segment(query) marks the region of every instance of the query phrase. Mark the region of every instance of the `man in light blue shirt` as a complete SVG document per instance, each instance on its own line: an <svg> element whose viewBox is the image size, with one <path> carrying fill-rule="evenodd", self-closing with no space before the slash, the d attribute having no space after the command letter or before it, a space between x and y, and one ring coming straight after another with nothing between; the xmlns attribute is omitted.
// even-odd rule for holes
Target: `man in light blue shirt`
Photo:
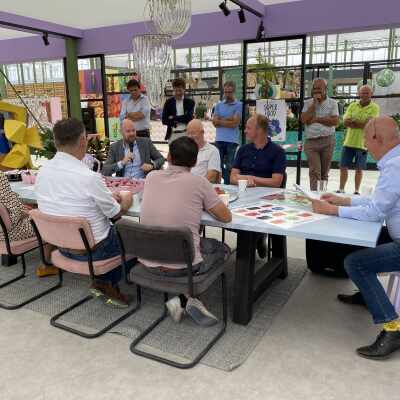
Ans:
<svg viewBox="0 0 400 400"><path fill-rule="evenodd" d="M222 173L225 185L230 183L230 175L237 147L240 141L240 133L239 128L242 116L242 103L236 100L234 95L236 86L234 82L229 81L224 84L224 100L220 101L215 107L213 118L213 123L216 128L216 140L215 144L220 153L221 165Z"/></svg>
<svg viewBox="0 0 400 400"><path fill-rule="evenodd" d="M377 160L380 174L375 191L371 198L356 197L350 198L341 197L329 194L322 197L322 200L313 201L314 212L365 221L380 222L386 222L387 229L391 240L374 248L359 250L346 257L344 265L349 276L361 291L352 296L338 295L339 300L346 303L366 305L371 313L375 324L383 324L383 330L372 345L359 348L357 352L360 356L371 359L384 359L394 352L400 349L400 321L395 309L377 277L379 273L400 271L400 133L398 125L392 118L386 116L372 119L368 122L364 130L365 145L373 157Z"/></svg>
<svg viewBox="0 0 400 400"><path fill-rule="evenodd" d="M136 133L138 137L150 137L150 115L151 109L149 101L147 97L141 93L140 88L140 83L135 80L130 80L127 84L127 89L131 95L128 99L123 102L121 109L120 118L120 122L127 118L133 121L135 126Z"/></svg>

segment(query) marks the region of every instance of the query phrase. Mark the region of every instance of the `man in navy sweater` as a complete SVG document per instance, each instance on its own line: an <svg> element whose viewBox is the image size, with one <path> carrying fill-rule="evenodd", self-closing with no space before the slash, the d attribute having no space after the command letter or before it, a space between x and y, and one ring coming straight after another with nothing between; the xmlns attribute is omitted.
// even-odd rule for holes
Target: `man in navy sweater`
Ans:
<svg viewBox="0 0 400 400"><path fill-rule="evenodd" d="M268 135L268 127L269 121L265 116L258 114L248 119L245 132L249 143L240 147L235 158L230 178L230 184L237 185L239 180L247 180L247 187L253 187L257 186L281 188L284 184L286 165L286 157L285 152L282 147L272 142ZM260 235L257 245L258 254L261 258L265 258L267 253L266 242L266 235Z"/></svg>

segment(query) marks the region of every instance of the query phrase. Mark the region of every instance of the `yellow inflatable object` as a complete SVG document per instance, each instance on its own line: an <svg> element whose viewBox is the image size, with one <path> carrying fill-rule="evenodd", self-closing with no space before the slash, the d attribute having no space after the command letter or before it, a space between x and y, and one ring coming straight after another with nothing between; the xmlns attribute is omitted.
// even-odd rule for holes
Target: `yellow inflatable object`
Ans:
<svg viewBox="0 0 400 400"><path fill-rule="evenodd" d="M30 154L30 147L41 149L42 145L40 135L36 126L28 128L27 129L26 122L27 113L25 108L0 101L0 111L8 112L12 114L14 119L5 121L4 128L5 136L13 145L10 151L3 159L0 163L1 168L2 167L13 169L29 168L33 167Z"/></svg>

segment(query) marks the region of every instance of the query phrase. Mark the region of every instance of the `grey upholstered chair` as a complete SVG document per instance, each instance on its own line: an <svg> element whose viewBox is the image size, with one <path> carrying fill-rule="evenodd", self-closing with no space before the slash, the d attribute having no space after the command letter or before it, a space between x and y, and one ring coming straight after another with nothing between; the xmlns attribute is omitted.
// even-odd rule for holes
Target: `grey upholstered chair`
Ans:
<svg viewBox="0 0 400 400"><path fill-rule="evenodd" d="M170 229L154 226L148 226L126 219L121 219L116 225L124 253L134 254L139 258L149 259L160 263L160 267L165 263L182 263L187 265L187 276L177 278L161 276L152 273L143 265L138 262L130 272L130 280L137 285L138 304L141 304L141 286L164 293L164 300L168 301L168 294L188 294L193 297L205 292L218 278L221 282L223 316L221 327L218 332L194 360L187 363L180 363L138 349L137 347L142 340L168 316L165 305L163 314L138 336L131 344L131 351L136 354L145 357L179 368L190 368L197 364L225 332L227 323L227 294L224 267L224 263L211 269L207 274L193 275L192 270L192 264L194 257L194 248L192 234L188 228L176 229Z"/></svg>

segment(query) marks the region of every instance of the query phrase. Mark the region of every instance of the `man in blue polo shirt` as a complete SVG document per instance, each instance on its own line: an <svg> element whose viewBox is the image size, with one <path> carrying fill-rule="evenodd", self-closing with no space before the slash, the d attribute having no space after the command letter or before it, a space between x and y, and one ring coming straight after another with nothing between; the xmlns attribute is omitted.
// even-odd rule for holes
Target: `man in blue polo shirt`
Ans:
<svg viewBox="0 0 400 400"><path fill-rule="evenodd" d="M229 81L224 84L224 100L219 102L215 107L213 118L213 123L216 128L216 142L215 144L220 153L222 174L225 184L230 184L230 174L237 147L239 143L239 126L241 122L242 110L242 103L236 100L234 96L236 87L234 82Z"/></svg>
<svg viewBox="0 0 400 400"><path fill-rule="evenodd" d="M247 138L250 143L242 146L238 151L234 161L230 179L231 184L238 184L238 180L247 180L249 188L258 186L267 187L273 187L277 188L281 187L284 179L286 167L286 156L284 150L278 145L272 142L268 136L268 127L269 121L265 116L258 114L248 119L245 132ZM266 237L268 235L260 234L257 241L257 250L260 257L265 258L267 254Z"/></svg>

